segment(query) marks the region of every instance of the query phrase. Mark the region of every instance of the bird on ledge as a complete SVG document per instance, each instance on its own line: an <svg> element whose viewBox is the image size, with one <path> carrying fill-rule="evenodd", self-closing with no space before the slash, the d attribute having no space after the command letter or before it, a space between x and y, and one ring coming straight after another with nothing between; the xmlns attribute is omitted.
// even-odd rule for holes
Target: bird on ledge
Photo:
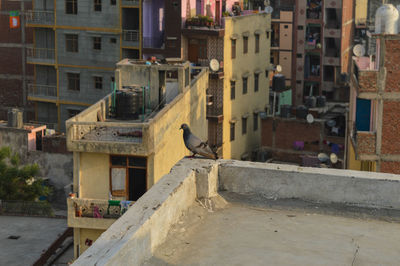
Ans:
<svg viewBox="0 0 400 266"><path fill-rule="evenodd" d="M191 133L189 126L186 124L182 124L180 128L181 129L183 130L183 137L184 143L188 150L192 151L193 152L192 159L197 154L199 154L207 158L214 159L214 160L218 159L218 157L216 153L211 149L207 143L208 142L204 142L199 138Z"/></svg>

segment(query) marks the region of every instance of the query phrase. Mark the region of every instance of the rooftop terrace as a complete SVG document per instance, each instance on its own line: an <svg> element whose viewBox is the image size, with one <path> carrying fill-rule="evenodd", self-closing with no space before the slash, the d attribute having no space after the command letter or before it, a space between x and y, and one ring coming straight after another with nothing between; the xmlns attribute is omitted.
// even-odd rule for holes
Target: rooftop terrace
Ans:
<svg viewBox="0 0 400 266"><path fill-rule="evenodd" d="M280 264L289 265L344 265L395 265L398 261L400 237L397 233L400 214L400 179L399 175L302 167L295 166L220 160L184 159L147 192L120 218L76 261L74 265L125 265L133 262L137 265L228 265L232 264L251 265Z"/></svg>

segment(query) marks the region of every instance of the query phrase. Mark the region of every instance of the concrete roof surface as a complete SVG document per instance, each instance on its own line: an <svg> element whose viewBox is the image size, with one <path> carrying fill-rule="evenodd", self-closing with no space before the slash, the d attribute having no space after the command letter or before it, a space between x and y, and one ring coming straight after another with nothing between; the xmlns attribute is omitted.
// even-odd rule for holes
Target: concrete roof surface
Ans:
<svg viewBox="0 0 400 266"><path fill-rule="evenodd" d="M67 227L67 219L31 217L11 216L0 216L0 265L32 265L40 256L43 250L45 250L57 239L58 235L63 233ZM10 235L17 236L21 236L17 239L8 239Z"/></svg>
<svg viewBox="0 0 400 266"><path fill-rule="evenodd" d="M331 215L323 212L310 209L300 209L274 208L251 205L246 202L232 201L219 208L203 208L214 204L203 204L198 201L181 217L179 222L172 227L164 244L157 248L152 258L147 261L145 265L399 265L400 244L399 223L374 219L363 216L357 217Z"/></svg>

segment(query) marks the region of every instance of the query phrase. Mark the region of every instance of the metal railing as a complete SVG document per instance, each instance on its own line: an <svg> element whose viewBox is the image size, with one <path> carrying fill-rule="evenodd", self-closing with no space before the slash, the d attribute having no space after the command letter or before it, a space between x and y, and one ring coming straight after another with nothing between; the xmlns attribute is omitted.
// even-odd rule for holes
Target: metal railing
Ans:
<svg viewBox="0 0 400 266"><path fill-rule="evenodd" d="M139 41L139 30L123 30L123 41Z"/></svg>
<svg viewBox="0 0 400 266"><path fill-rule="evenodd" d="M139 0L122 0L122 4L131 5L139 5Z"/></svg>
<svg viewBox="0 0 400 266"><path fill-rule="evenodd" d="M55 59L55 49L43 48L27 48L27 57L38 59L42 59L53 60Z"/></svg>
<svg viewBox="0 0 400 266"><path fill-rule="evenodd" d="M52 11L44 11L28 10L25 15L26 21L29 24L54 24L54 12Z"/></svg>
<svg viewBox="0 0 400 266"><path fill-rule="evenodd" d="M28 84L28 95L31 96L40 96L53 97L57 97L57 88L56 86L46 85L32 84Z"/></svg>

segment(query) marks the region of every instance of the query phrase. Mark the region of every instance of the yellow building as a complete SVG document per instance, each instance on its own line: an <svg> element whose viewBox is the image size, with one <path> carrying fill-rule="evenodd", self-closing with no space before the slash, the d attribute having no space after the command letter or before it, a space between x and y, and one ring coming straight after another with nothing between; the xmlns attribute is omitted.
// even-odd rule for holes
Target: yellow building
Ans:
<svg viewBox="0 0 400 266"><path fill-rule="evenodd" d="M117 64L116 81L119 89L114 98L111 94L66 122L68 149L73 152L74 162L74 195L68 199L68 226L74 227L74 250L76 258L89 247L124 211L125 207L135 201L165 174L169 172L172 166L189 153L184 144L180 127L183 122L189 124L193 132L202 139L206 139L207 132L206 109L206 89L208 85L208 70L204 68L192 68L189 63L173 62L173 64L147 65L143 62L126 59ZM126 112L129 108L133 112Z"/></svg>
<svg viewBox="0 0 400 266"><path fill-rule="evenodd" d="M223 17L217 26L208 28L187 23L182 31L183 47L184 52L183 57L193 63L204 66L214 65L209 74L209 87L207 93L209 97L207 108L208 130L208 141L211 146L218 151L219 155L226 159L250 159L251 151L259 147L261 131L259 113L264 112L269 100L269 84L268 73L270 69L270 45L271 15L266 13L255 13L251 11L245 11L241 16Z"/></svg>

